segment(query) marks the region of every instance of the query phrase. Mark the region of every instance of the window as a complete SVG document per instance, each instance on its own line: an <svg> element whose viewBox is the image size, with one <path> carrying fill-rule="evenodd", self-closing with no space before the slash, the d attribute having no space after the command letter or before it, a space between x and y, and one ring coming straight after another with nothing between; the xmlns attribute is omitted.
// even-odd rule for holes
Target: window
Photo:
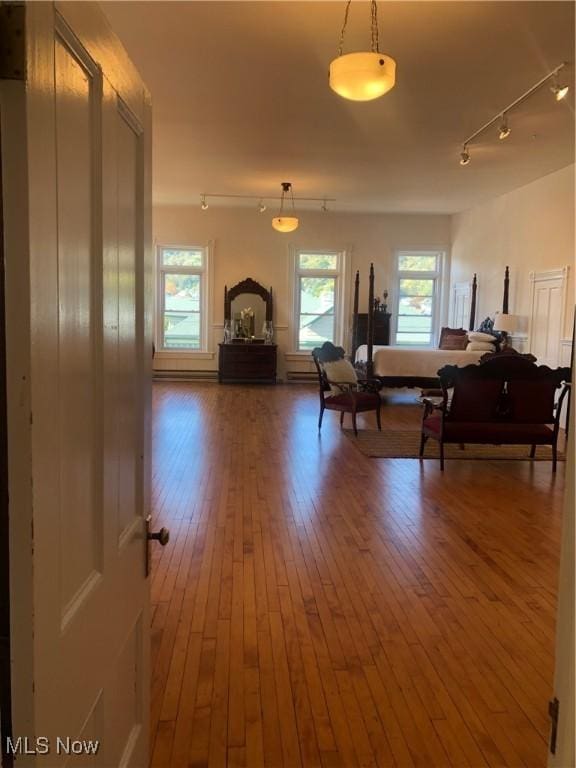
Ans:
<svg viewBox="0 0 576 768"><path fill-rule="evenodd" d="M323 252L299 251L296 255L296 342L296 350L301 351L309 351L327 341L338 343L340 332L340 319L343 315L341 304L341 291L343 260L343 254L338 252Z"/></svg>
<svg viewBox="0 0 576 768"><path fill-rule="evenodd" d="M438 252L411 252L404 251L396 253L396 322L395 345L432 346L437 335L440 297L441 277L443 254Z"/></svg>
<svg viewBox="0 0 576 768"><path fill-rule="evenodd" d="M157 336L159 350L178 351L199 351L206 348L206 301L207 247L172 247L158 246L158 313Z"/></svg>

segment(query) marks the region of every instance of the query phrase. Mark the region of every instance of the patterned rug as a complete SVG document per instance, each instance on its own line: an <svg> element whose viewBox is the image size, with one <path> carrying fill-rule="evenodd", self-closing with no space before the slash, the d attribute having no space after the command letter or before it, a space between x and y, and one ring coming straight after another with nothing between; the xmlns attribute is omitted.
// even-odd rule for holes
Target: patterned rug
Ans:
<svg viewBox="0 0 576 768"><path fill-rule="evenodd" d="M419 458L420 431L397 431L383 429L381 433L376 430L359 430L357 439L352 429L343 429L345 434L364 455L373 458L408 458L415 459ZM530 460L530 445L486 445L468 444L463 451L458 445L445 445L445 459L500 460ZM439 459L439 445L436 440L429 439L426 445L423 459ZM537 446L535 461L551 461L552 453L550 446ZM565 455L559 446L558 455L558 461L565 461Z"/></svg>

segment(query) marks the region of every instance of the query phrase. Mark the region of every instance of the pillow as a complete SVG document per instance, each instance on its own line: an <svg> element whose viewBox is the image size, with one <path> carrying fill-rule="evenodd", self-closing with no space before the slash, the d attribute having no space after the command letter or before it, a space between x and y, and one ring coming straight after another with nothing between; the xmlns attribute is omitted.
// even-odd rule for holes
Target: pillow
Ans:
<svg viewBox="0 0 576 768"><path fill-rule="evenodd" d="M445 334L442 339L439 349L446 350L465 350L468 343L468 335Z"/></svg>
<svg viewBox="0 0 576 768"><path fill-rule="evenodd" d="M495 343L497 340L495 336L491 334L477 331L469 331L468 336L469 340L475 342L488 342Z"/></svg>
<svg viewBox="0 0 576 768"><path fill-rule="evenodd" d="M485 341L472 341L466 346L466 351L479 351L494 352L496 348L494 344L489 343Z"/></svg>
<svg viewBox="0 0 576 768"><path fill-rule="evenodd" d="M322 365L330 386L331 395L336 395L340 394L348 388L345 387L332 386L333 382L355 385L357 382L357 375L355 370L351 363L345 359L342 359L330 362L324 362Z"/></svg>

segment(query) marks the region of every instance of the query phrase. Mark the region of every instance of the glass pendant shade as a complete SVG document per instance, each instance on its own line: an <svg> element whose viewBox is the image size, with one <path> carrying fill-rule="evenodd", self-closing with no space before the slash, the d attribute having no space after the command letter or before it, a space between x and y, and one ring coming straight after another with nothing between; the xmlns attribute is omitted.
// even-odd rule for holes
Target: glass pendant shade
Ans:
<svg viewBox="0 0 576 768"><path fill-rule="evenodd" d="M274 229L280 232L286 233L291 232L297 229L299 225L299 221L297 217L291 216L279 216L272 219L272 225Z"/></svg>
<svg viewBox="0 0 576 768"><path fill-rule="evenodd" d="M367 101L375 99L383 95L395 86L396 64L395 60L378 52L357 52L339 56L331 62L330 67L329 82L331 89L344 98L355 101Z"/></svg>

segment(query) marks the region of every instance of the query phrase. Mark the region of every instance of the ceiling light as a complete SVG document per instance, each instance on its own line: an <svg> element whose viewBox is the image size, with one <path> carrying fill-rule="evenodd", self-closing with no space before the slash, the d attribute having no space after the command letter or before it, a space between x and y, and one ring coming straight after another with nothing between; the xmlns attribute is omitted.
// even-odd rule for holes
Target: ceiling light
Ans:
<svg viewBox="0 0 576 768"><path fill-rule="evenodd" d="M259 213L263 213L267 210L267 206L265 204L263 200L260 200L258 207L258 211Z"/></svg>
<svg viewBox="0 0 576 768"><path fill-rule="evenodd" d="M460 165L464 166L467 165L470 161L470 156L466 146L465 144L462 151L460 154Z"/></svg>
<svg viewBox="0 0 576 768"><path fill-rule="evenodd" d="M205 195L202 195L201 198L201 208L203 211L207 210L209 206L207 202L206 203L206 199Z"/></svg>
<svg viewBox="0 0 576 768"><path fill-rule="evenodd" d="M343 26L341 31L338 55L330 64L329 77L329 86L338 94L344 98L355 101L367 101L375 99L383 95L394 87L395 81L396 61L390 57L379 52L377 9L376 0L371 0L371 52L357 52L343 55L343 45L351 0L347 1Z"/></svg>
<svg viewBox="0 0 576 768"><path fill-rule="evenodd" d="M507 116L503 114L502 117L502 122L499 128L499 139L502 140L506 138L510 135L511 131L508 125Z"/></svg>
<svg viewBox="0 0 576 768"><path fill-rule="evenodd" d="M281 182L282 190L280 208L278 216L272 219L272 225L274 229L280 232L285 233L291 232L297 229L299 225L299 219L295 216L287 216L283 215L285 194L290 193L292 204L292 212L294 212L294 200L291 182Z"/></svg>
<svg viewBox="0 0 576 768"><path fill-rule="evenodd" d="M321 211L325 213L326 212L328 211L326 198L324 199L321 206Z"/></svg>

